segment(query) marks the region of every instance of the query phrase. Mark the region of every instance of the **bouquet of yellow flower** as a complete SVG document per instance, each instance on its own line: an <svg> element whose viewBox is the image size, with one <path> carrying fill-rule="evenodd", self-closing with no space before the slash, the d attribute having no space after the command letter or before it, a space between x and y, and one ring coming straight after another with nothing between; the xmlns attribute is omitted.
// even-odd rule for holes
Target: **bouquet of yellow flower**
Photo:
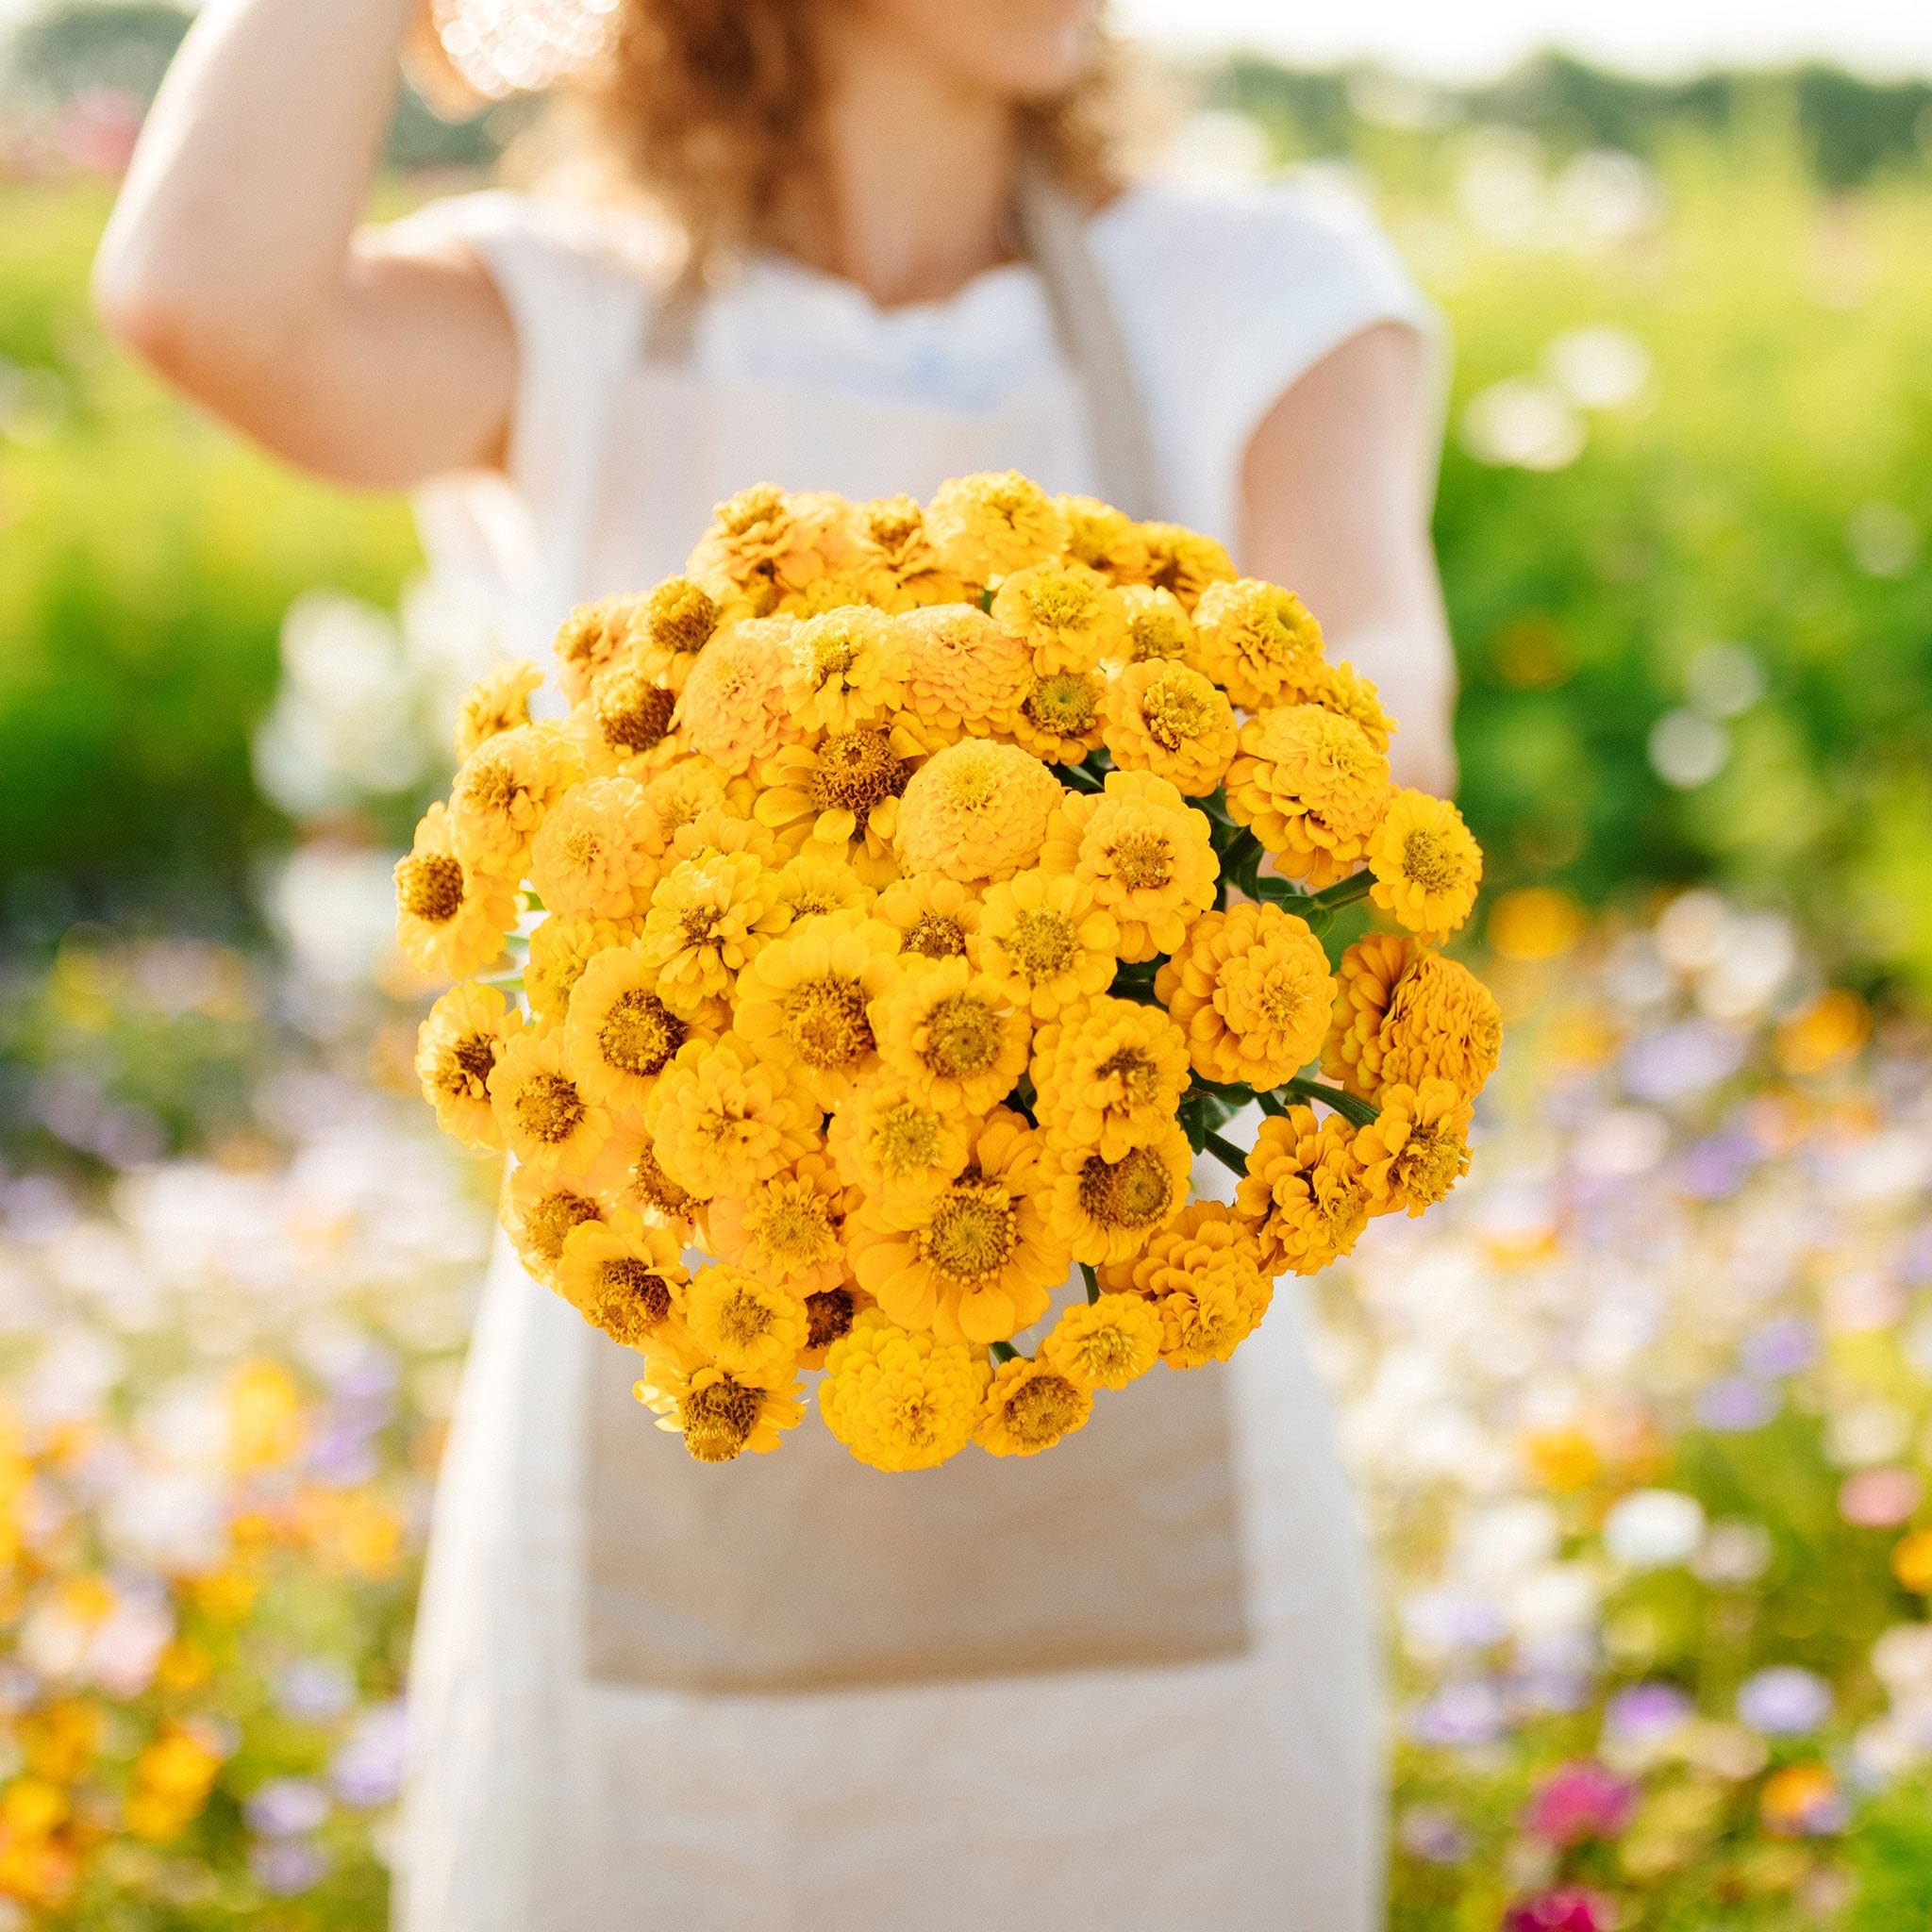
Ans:
<svg viewBox="0 0 1932 1932"><path fill-rule="evenodd" d="M1482 984L1436 947L1471 914L1482 857L1454 805L1391 784L1388 718L1370 681L1324 658L1319 624L1290 591L1241 575L1217 542L1000 473L949 481L927 505L751 488L721 506L680 577L573 611L556 641L567 718L531 722L536 664L500 670L464 702L450 800L431 808L396 872L401 949L425 973L458 979L423 1024L417 1070L446 1131L511 1157L502 1217L529 1270L644 1364L636 1392L703 1461L773 1450L801 1417L810 1370L823 1421L856 1457L885 1471L935 1466L966 1447L1029 1456L1084 1425L1097 1391L1227 1358L1262 1318L1280 1273L1311 1274L1351 1250L1370 1218L1439 1202L1466 1169L1472 1100L1498 1060L1500 1014ZM1366 897L1398 927L1349 945L1333 971L1323 941L1338 907ZM1232 1205L1190 1198L1192 1160L1205 1149L1241 1175ZM1217 1131L1254 1103L1267 1115L1246 1152ZM1087 1291L1045 1320L1074 1263Z"/></svg>

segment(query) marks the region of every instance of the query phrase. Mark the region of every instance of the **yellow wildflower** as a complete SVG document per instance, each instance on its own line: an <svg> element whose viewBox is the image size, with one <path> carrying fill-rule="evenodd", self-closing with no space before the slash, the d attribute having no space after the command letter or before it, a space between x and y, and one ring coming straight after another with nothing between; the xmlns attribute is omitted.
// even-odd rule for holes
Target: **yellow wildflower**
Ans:
<svg viewBox="0 0 1932 1932"><path fill-rule="evenodd" d="M1235 581L1238 572L1224 548L1216 541L1174 523L1143 522L1138 528L1148 556L1142 581L1172 593L1191 613L1204 592L1213 584Z"/></svg>
<svg viewBox="0 0 1932 1932"><path fill-rule="evenodd" d="M797 627L792 620L784 617L734 624L720 633L693 663L678 704L678 724L685 741L694 753L710 759L724 773L741 775L801 734L790 711L784 683L791 645Z"/></svg>
<svg viewBox="0 0 1932 1932"><path fill-rule="evenodd" d="M828 1149L844 1182L859 1191L858 1212L885 1225L902 1224L908 1216L916 1222L924 1207L965 1168L980 1123L974 1116L946 1111L911 1098L905 1082L883 1073L868 1079L853 1091L831 1117L826 1135Z"/></svg>
<svg viewBox="0 0 1932 1932"><path fill-rule="evenodd" d="M716 602L700 585L682 575L664 580L637 604L632 615L626 648L638 670L653 683L660 683L675 694L681 693L703 651L717 631L722 614Z"/></svg>
<svg viewBox="0 0 1932 1932"><path fill-rule="evenodd" d="M1047 828L1039 861L1048 873L1073 873L1093 886L1097 904L1115 917L1121 928L1120 958L1142 962L1181 946L1189 923L1212 905L1219 869L1206 815L1188 806L1173 784L1149 773L1108 772L1103 793L1066 793Z"/></svg>
<svg viewBox="0 0 1932 1932"><path fill-rule="evenodd" d="M648 1224L666 1228L684 1244L699 1235L708 1240L706 1203L672 1180L658 1162L648 1132L619 1126L591 1177L596 1182L598 1198L608 1208L635 1210Z"/></svg>
<svg viewBox="0 0 1932 1932"><path fill-rule="evenodd" d="M1228 696L1200 672L1174 659L1154 659L1129 665L1107 685L1104 706L1105 739L1115 765L1124 770L1148 772L1171 781L1186 796L1206 796L1218 788L1237 749L1239 730Z"/></svg>
<svg viewBox="0 0 1932 1932"><path fill-rule="evenodd" d="M569 920L551 915L542 919L531 932L524 976L525 993L535 1019L545 1023L562 1018L575 985L591 958L613 946L627 945L636 936L636 924L599 919Z"/></svg>
<svg viewBox="0 0 1932 1932"><path fill-rule="evenodd" d="M902 954L933 959L960 957L978 963L977 934L982 915L982 896L977 891L938 873L921 871L896 880L879 894L874 909L877 916L900 931Z"/></svg>
<svg viewBox="0 0 1932 1932"><path fill-rule="evenodd" d="M982 1355L962 1341L948 1341L900 1327L875 1307L858 1314L849 1333L829 1348L818 1397L822 1416L829 1431L860 1461L886 1472L935 1467L964 1448L972 1437L990 1371Z"/></svg>
<svg viewBox="0 0 1932 1932"><path fill-rule="evenodd" d="M569 789L549 811L533 841L529 862L530 882L549 911L565 918L627 920L642 914L657 878L657 863L646 849L650 820L641 787L625 777L591 778Z"/></svg>
<svg viewBox="0 0 1932 1932"><path fill-rule="evenodd" d="M687 562L687 574L720 601L738 605L758 618L767 615L785 592L806 591L813 581L848 562L855 537L847 506L827 492L788 493L768 483L744 489L715 508L712 523Z"/></svg>
<svg viewBox="0 0 1932 1932"><path fill-rule="evenodd" d="M1396 724L1383 709L1375 684L1354 671L1353 664L1345 662L1328 667L1321 687L1311 694L1310 701L1355 721L1376 752L1386 753Z"/></svg>
<svg viewBox="0 0 1932 1932"><path fill-rule="evenodd" d="M1502 1030L1500 1009L1487 988L1464 967L1408 937L1373 933L1347 949L1341 963L1339 989L1323 1054L1323 1070L1356 1094L1372 1100L1384 1083L1416 1086L1426 1077L1447 1078L1470 1097L1479 1092L1499 1061Z"/></svg>
<svg viewBox="0 0 1932 1932"><path fill-rule="evenodd" d="M1114 975L1119 927L1112 915L1097 907L1091 883L1073 874L1051 874L1038 866L986 889L979 915L978 960L985 974L1039 1022L1057 1018L1070 1006L1105 991Z"/></svg>
<svg viewBox="0 0 1932 1932"><path fill-rule="evenodd" d="M942 484L925 509L925 529L941 569L971 585L989 585L1015 572L1056 558L1065 546L1067 524L1057 505L1039 487L1015 471L970 475Z"/></svg>
<svg viewBox="0 0 1932 1932"><path fill-rule="evenodd" d="M1053 1236L1077 1260L1093 1264L1124 1261L1134 1256L1182 1208L1188 1195L1192 1159L1191 1148L1176 1119L1171 1119L1146 1141L1109 1160L1092 1144L1069 1144L1049 1134L1041 1162L1039 1185L1046 1195L1048 1223Z"/></svg>
<svg viewBox="0 0 1932 1932"><path fill-rule="evenodd" d="M644 1104L644 1126L657 1160L667 1179L695 1199L707 1201L719 1194L743 1193L809 1151L816 1141L820 1112L810 1094L790 1073L757 1056L734 1032L714 1041L689 1041L660 1075Z"/></svg>
<svg viewBox="0 0 1932 1932"><path fill-rule="evenodd" d="M1226 774L1226 795L1231 817L1252 830L1284 874L1320 890L1354 871L1387 808L1390 792L1388 763L1353 720L1304 703L1263 712L1241 727L1240 751Z"/></svg>
<svg viewBox="0 0 1932 1932"><path fill-rule="evenodd" d="M1106 688L1101 676L1091 671L1067 668L1044 674L1034 682L1010 724L1010 736L1024 749L1048 765L1077 765L1102 745L1104 732L1103 710Z"/></svg>
<svg viewBox="0 0 1932 1932"><path fill-rule="evenodd" d="M745 1191L715 1197L709 1208L708 1226L718 1258L794 1291L802 1299L839 1286L846 1273L841 1232L848 1206L846 1189L828 1156L815 1151Z"/></svg>
<svg viewBox="0 0 1932 1932"><path fill-rule="evenodd" d="M1473 909L1482 872L1482 853L1454 804L1413 790L1398 790L1367 846L1367 858L1375 881L1371 892L1374 902L1414 933L1439 939L1461 926Z"/></svg>
<svg viewBox="0 0 1932 1932"><path fill-rule="evenodd" d="M1063 791L1041 761L1016 746L971 738L937 752L908 782L898 819L898 851L907 873L940 872L962 883L1005 879L1035 862Z"/></svg>
<svg viewBox="0 0 1932 1932"><path fill-rule="evenodd" d="M1043 1129L1068 1147L1097 1150L1104 1158L1117 1161L1131 1148L1162 1141L1173 1129L1176 1108L1191 1081L1186 1036L1164 1010L1137 1002L1102 995L1072 1009L1059 1024L1043 1025L1036 1036L1032 1067L1038 1114Z"/></svg>
<svg viewBox="0 0 1932 1932"><path fill-rule="evenodd" d="M559 666L559 682L568 702L574 706L587 694L595 675L619 658L628 646L634 621L645 600L636 595L616 595L577 606L569 612L557 633L552 646Z"/></svg>
<svg viewBox="0 0 1932 1932"><path fill-rule="evenodd" d="M626 1348L661 1350L695 1362L680 1317L688 1276L675 1235L663 1226L647 1224L635 1210L617 1210L605 1221L582 1221L565 1235L558 1271L559 1291L593 1327Z"/></svg>
<svg viewBox="0 0 1932 1932"><path fill-rule="evenodd" d="M846 860L866 883L876 887L888 881L895 870L891 848L906 791L920 752L917 741L902 724L865 724L828 734L814 745L788 745L763 766L756 813L794 852L808 844Z"/></svg>
<svg viewBox="0 0 1932 1932"><path fill-rule="evenodd" d="M1104 1292L1091 1302L1074 1302L1065 1307L1039 1349L1039 1359L1052 1363L1077 1386L1090 1391L1104 1388L1117 1391L1148 1371L1158 1357L1163 1336L1162 1324L1154 1305L1137 1293Z"/></svg>
<svg viewBox="0 0 1932 1932"><path fill-rule="evenodd" d="M951 602L909 613L898 621L908 657L904 721L927 750L936 750L963 737L1006 733L1035 681L1031 652L1023 640L1008 636L977 606Z"/></svg>
<svg viewBox="0 0 1932 1932"><path fill-rule="evenodd" d="M685 1294L683 1318L686 1330L698 1349L741 1384L778 1389L792 1379L798 1355L807 1343L808 1323L802 1295L791 1285L758 1275L744 1268L721 1263L698 1269Z"/></svg>
<svg viewBox="0 0 1932 1932"><path fill-rule="evenodd" d="M586 697L572 713L572 727L584 754L588 771L596 777L619 774L642 781L654 775L681 750L673 724L676 697L666 685L644 673L635 662L625 658L597 674Z"/></svg>
<svg viewBox="0 0 1932 1932"><path fill-rule="evenodd" d="M418 971L437 976L455 977L477 972L501 956L508 933L517 924L522 898L513 883L495 873L475 869L455 850L451 822L443 805L433 804L417 826L410 854L396 864L394 874L398 907L397 943L406 958Z"/></svg>
<svg viewBox="0 0 1932 1932"><path fill-rule="evenodd" d="M612 1124L608 1110L589 1101L571 1073L560 1029L541 1033L524 1031L508 1038L486 1082L503 1144L526 1167L548 1176L581 1180L609 1139Z"/></svg>
<svg viewBox="0 0 1932 1932"><path fill-rule="evenodd" d="M1008 1094L1025 1069L1031 1026L1026 1008L1018 1006L997 980L975 973L964 957L932 960L906 955L902 968L871 1005L868 1016L884 1066L901 1078L911 1097L944 1111L986 1112Z"/></svg>
<svg viewBox="0 0 1932 1932"><path fill-rule="evenodd" d="M710 1000L730 997L739 975L765 944L783 928L784 916L775 904L775 879L752 854L743 852L681 861L665 873L653 892L638 946L643 964L657 974L657 991L667 1006L679 1013L695 1014Z"/></svg>
<svg viewBox="0 0 1932 1932"><path fill-rule="evenodd" d="M462 983L438 999L419 1031L415 1068L425 1094L435 1109L441 1128L473 1149L499 1149L504 1143L491 1106L487 1084L505 1041L522 1028L522 1017L494 988Z"/></svg>
<svg viewBox="0 0 1932 1932"><path fill-rule="evenodd" d="M803 1414L803 1383L794 1378L780 1386L766 1387L740 1380L714 1364L689 1370L672 1359L653 1357L633 1393L659 1418L657 1427L681 1436L693 1459L712 1463L727 1461L745 1452L766 1454L779 1446L782 1432L797 1425Z"/></svg>
<svg viewBox="0 0 1932 1932"><path fill-rule="evenodd" d="M862 913L871 911L878 896L844 860L818 848L809 847L780 866L774 875L774 907L786 915L787 928L829 912L847 910Z"/></svg>
<svg viewBox="0 0 1932 1932"><path fill-rule="evenodd" d="M1304 920L1274 905L1241 904L1203 914L1189 930L1185 948L1160 966L1154 990L1186 1034L1192 1066L1208 1080L1267 1091L1292 1077L1321 1050L1337 990L1323 949Z"/></svg>
<svg viewBox="0 0 1932 1932"><path fill-rule="evenodd" d="M529 697L545 679L541 667L528 660L518 660L492 669L470 690L459 705L455 724L455 749L458 762L468 758L484 741L499 733L530 723Z"/></svg>
<svg viewBox="0 0 1932 1932"><path fill-rule="evenodd" d="M1385 1084L1376 1096L1378 1119L1356 1132L1353 1152L1361 1165L1371 1215L1404 1210L1412 1218L1444 1198L1470 1165L1467 1137L1473 1111L1471 1101L1454 1085L1445 1079L1427 1077L1417 1086Z"/></svg>
<svg viewBox="0 0 1932 1932"><path fill-rule="evenodd" d="M708 757L685 756L649 780L643 789L651 818L648 844L654 856L661 859L672 849L677 831L712 810L747 813L756 795L756 787L748 777L732 776Z"/></svg>
<svg viewBox="0 0 1932 1932"><path fill-rule="evenodd" d="M1030 1456L1049 1448L1085 1424L1091 1412L1092 1394L1053 1362L1016 1356L998 1365L983 1400L974 1439L980 1447L996 1456Z"/></svg>
<svg viewBox="0 0 1932 1932"><path fill-rule="evenodd" d="M1044 1314L1052 1287L1065 1277L1068 1248L1049 1231L1039 1200L1041 1140L1015 1113L1000 1108L978 1128L964 1170L917 1208L894 1212L895 1226L880 1226L878 1205L867 1201L847 1237L853 1274L889 1317L909 1328L931 1329L941 1341L983 1343L1008 1338Z"/></svg>
<svg viewBox="0 0 1932 1932"><path fill-rule="evenodd" d="M964 582L939 568L938 557L925 529L924 508L914 498L902 494L869 501L857 507L857 518L873 546L876 549L897 588L895 594L882 602L882 608L898 610L926 606L958 603L967 593Z"/></svg>
<svg viewBox="0 0 1932 1932"><path fill-rule="evenodd" d="M823 1109L836 1106L857 1080L878 1065L869 1008L898 976L898 933L883 922L857 912L830 913L787 931L761 950L739 983L734 1025L748 1048L794 1073Z"/></svg>
<svg viewBox="0 0 1932 1932"><path fill-rule="evenodd" d="M524 872L535 836L545 815L584 773L582 750L561 725L542 724L518 726L487 739L459 767L453 784L449 808L450 833L457 852L471 869L514 879Z"/></svg>
<svg viewBox="0 0 1932 1932"><path fill-rule="evenodd" d="M1000 630L1028 646L1036 673L1042 676L1057 671L1090 671L1124 645L1126 614L1118 593L1101 574L1076 562L1050 561L1021 569L1007 576L993 600L991 614Z"/></svg>
<svg viewBox="0 0 1932 1932"><path fill-rule="evenodd" d="M607 949L589 962L571 994L564 1027L564 1058L585 1098L610 1110L614 1120L626 1125L641 1124L642 1106L656 1079L690 1037L706 1037L712 1030L670 1009L657 992L658 975L633 945Z"/></svg>
<svg viewBox="0 0 1932 1932"><path fill-rule="evenodd" d="M1196 663L1239 705L1251 710L1311 701L1328 681L1321 630L1315 619L1293 593L1259 579L1246 578L1208 587L1193 612L1197 635Z"/></svg>
<svg viewBox="0 0 1932 1932"><path fill-rule="evenodd" d="M499 1205L499 1218L525 1269L538 1280L553 1288L558 1285L561 1256L569 1233L579 1224L604 1220L606 1208L589 1184L554 1177L522 1166L512 1166L507 1175Z"/></svg>
<svg viewBox="0 0 1932 1932"><path fill-rule="evenodd" d="M684 861L700 861L726 855L748 854L768 869L775 871L781 861L777 842L770 828L728 808L709 808L675 829L662 862L666 869Z"/></svg>
<svg viewBox="0 0 1932 1932"><path fill-rule="evenodd" d="M1193 624L1181 601L1170 591L1141 583L1128 583L1120 590L1125 632L1119 657L1126 663L1195 661L1196 641Z"/></svg>
<svg viewBox="0 0 1932 1932"><path fill-rule="evenodd" d="M1351 1251L1366 1224L1369 1208L1352 1125L1339 1114L1329 1113L1318 1123L1313 1107L1300 1104L1261 1123L1236 1191L1236 1212L1259 1246L1264 1269L1271 1275L1285 1272L1309 1275Z"/></svg>
<svg viewBox="0 0 1932 1932"><path fill-rule="evenodd" d="M1104 1282L1114 1291L1138 1292L1149 1301L1161 1322L1160 1357L1172 1369L1184 1370L1227 1359L1260 1322L1272 1300L1272 1282L1262 1271L1255 1242L1222 1203L1202 1202L1190 1205L1170 1225L1155 1235L1141 1257L1102 1274Z"/></svg>
<svg viewBox="0 0 1932 1932"><path fill-rule="evenodd" d="M810 736L843 732L887 721L903 708L910 667L908 644L895 619L861 604L832 608L797 625L784 649L781 680L782 704L787 714Z"/></svg>
<svg viewBox="0 0 1932 1932"><path fill-rule="evenodd" d="M1151 563L1150 548L1141 525L1117 508L1091 496L1061 494L1056 501L1067 525L1066 551L1074 559L1117 581L1137 584L1144 579Z"/></svg>

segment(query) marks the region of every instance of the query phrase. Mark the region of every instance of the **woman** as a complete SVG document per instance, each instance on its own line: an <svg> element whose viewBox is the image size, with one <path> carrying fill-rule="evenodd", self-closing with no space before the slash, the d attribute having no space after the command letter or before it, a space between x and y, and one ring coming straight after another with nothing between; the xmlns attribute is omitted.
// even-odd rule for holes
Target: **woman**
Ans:
<svg viewBox="0 0 1932 1932"><path fill-rule="evenodd" d="M614 42L586 80L612 157L675 222L687 258L666 270L662 222L559 200L469 196L381 229L359 227L417 0L209 0L156 108L99 259L98 300L110 327L184 390L291 460L351 485L416 488L433 569L468 577L531 649L574 603L674 573L716 500L760 477L862 497L929 492L945 475L1007 466L1222 537L1247 571L1295 586L1399 718L1398 777L1446 791L1451 669L1426 525L1439 416L1426 309L1362 220L1291 191L1215 196L1119 182L1104 129L1095 0L617 0ZM441 1495L412 1689L415 1764L404 1853L402 1923L418 1932L644 1925L947 1928L1276 1926L1361 1932L1379 1916L1380 1803L1373 1631L1357 1530L1291 1285L1229 1373L1147 1377L1112 1435L1094 1425L1046 1459L888 1480L850 1465L824 1431L802 1430L782 1455L692 1476L626 1406L623 1362L503 1252L487 1292Z"/></svg>

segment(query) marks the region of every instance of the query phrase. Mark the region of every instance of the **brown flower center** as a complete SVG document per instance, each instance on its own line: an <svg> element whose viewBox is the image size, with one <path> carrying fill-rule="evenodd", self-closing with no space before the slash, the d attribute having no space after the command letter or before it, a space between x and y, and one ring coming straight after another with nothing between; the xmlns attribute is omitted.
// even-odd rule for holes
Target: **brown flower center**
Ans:
<svg viewBox="0 0 1932 1932"><path fill-rule="evenodd" d="M936 1207L920 1243L924 1259L941 1272L961 1282L975 1282L996 1274L1018 1246L1017 1217L1011 1197L999 1183L969 1176L955 1184Z"/></svg>
<svg viewBox="0 0 1932 1932"><path fill-rule="evenodd" d="M394 870L399 903L406 912L429 924L443 924L454 918L462 907L464 896L464 874L460 862L452 854L432 852L405 858Z"/></svg>
<svg viewBox="0 0 1932 1932"><path fill-rule="evenodd" d="M850 1332L855 1317L855 1301L849 1290L841 1288L813 1293L806 1298L806 1305L808 1320L808 1347L814 1350L826 1347Z"/></svg>
<svg viewBox="0 0 1932 1932"><path fill-rule="evenodd" d="M647 1076L659 1072L684 1042L688 1030L684 1022L669 1011L655 995L634 987L621 993L610 1007L598 1032L599 1050L608 1063L633 1075Z"/></svg>
<svg viewBox="0 0 1932 1932"><path fill-rule="evenodd" d="M672 1306L670 1291L660 1275L634 1255L608 1257L602 1265L596 1293L590 1313L594 1324L623 1345L635 1347L646 1340L668 1317Z"/></svg>
<svg viewBox="0 0 1932 1932"><path fill-rule="evenodd" d="M484 1098L490 1074L493 1071L498 1054L498 1041L490 1033L470 1033L451 1046L443 1064L442 1086L451 1093L476 1099Z"/></svg>
<svg viewBox="0 0 1932 1932"><path fill-rule="evenodd" d="M1018 1442L1027 1447L1048 1448L1082 1421L1088 1406L1081 1393L1069 1380L1056 1374L1048 1373L1028 1377L1015 1391L1004 1407L1007 1430Z"/></svg>
<svg viewBox="0 0 1932 1932"><path fill-rule="evenodd" d="M1103 1227L1135 1229L1156 1225L1165 1219L1174 1199L1174 1178L1154 1149L1131 1149L1119 1162L1108 1163L1096 1155L1089 1157L1082 1168L1078 1190L1080 1204L1089 1218Z"/></svg>
<svg viewBox="0 0 1932 1932"><path fill-rule="evenodd" d="M762 1392L725 1377L686 1395L680 1405L680 1418L686 1448L694 1458L707 1462L725 1462L740 1455L757 1425L762 1408Z"/></svg>
<svg viewBox="0 0 1932 1932"><path fill-rule="evenodd" d="M631 1169L628 1192L637 1203L655 1209L672 1220L689 1220L697 1204L696 1199L676 1183L663 1171L652 1150L647 1145L639 1151Z"/></svg>
<svg viewBox="0 0 1932 1932"><path fill-rule="evenodd" d="M874 727L862 727L828 736L820 746L810 779L810 793L815 810L843 809L853 812L861 822L886 798L903 793L910 772L891 747L888 731Z"/></svg>
<svg viewBox="0 0 1932 1932"><path fill-rule="evenodd" d="M633 756L657 746L667 734L676 701L671 691L649 682L636 671L619 670L600 677L593 701L598 724L607 742Z"/></svg>
<svg viewBox="0 0 1932 1932"><path fill-rule="evenodd" d="M935 912L927 911L922 915L907 933L903 942L903 951L932 958L962 956L966 951L964 931L958 922Z"/></svg>
<svg viewBox="0 0 1932 1932"><path fill-rule="evenodd" d="M567 1189L558 1189L541 1196L524 1216L524 1232L530 1248L547 1263L554 1265L560 1257L567 1235L575 1226L603 1218L601 1208L595 1200Z"/></svg>
<svg viewBox="0 0 1932 1932"><path fill-rule="evenodd" d="M542 1071L526 1081L517 1093L513 1108L521 1129L531 1139L551 1145L566 1142L583 1122L588 1111L575 1084L563 1075Z"/></svg>
<svg viewBox="0 0 1932 1932"><path fill-rule="evenodd" d="M786 1034L802 1059L815 1070L838 1070L855 1066L874 1049L874 1039L866 1015L867 1001L864 988L857 981L833 974L801 983L786 995L781 1007Z"/></svg>

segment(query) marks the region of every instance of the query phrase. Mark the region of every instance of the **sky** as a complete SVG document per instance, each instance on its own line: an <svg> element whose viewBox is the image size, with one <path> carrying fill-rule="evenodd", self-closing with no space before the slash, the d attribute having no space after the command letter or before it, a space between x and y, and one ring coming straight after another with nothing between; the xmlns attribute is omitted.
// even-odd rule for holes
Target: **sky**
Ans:
<svg viewBox="0 0 1932 1932"><path fill-rule="evenodd" d="M1368 55L1418 76L1447 79L1488 77L1541 46L1559 45L1612 65L1652 73L1674 73L1709 64L1746 64L1818 55L1877 75L1932 75L1932 0L1113 0L1115 20L1130 31L1195 50L1244 45L1312 65Z"/></svg>

